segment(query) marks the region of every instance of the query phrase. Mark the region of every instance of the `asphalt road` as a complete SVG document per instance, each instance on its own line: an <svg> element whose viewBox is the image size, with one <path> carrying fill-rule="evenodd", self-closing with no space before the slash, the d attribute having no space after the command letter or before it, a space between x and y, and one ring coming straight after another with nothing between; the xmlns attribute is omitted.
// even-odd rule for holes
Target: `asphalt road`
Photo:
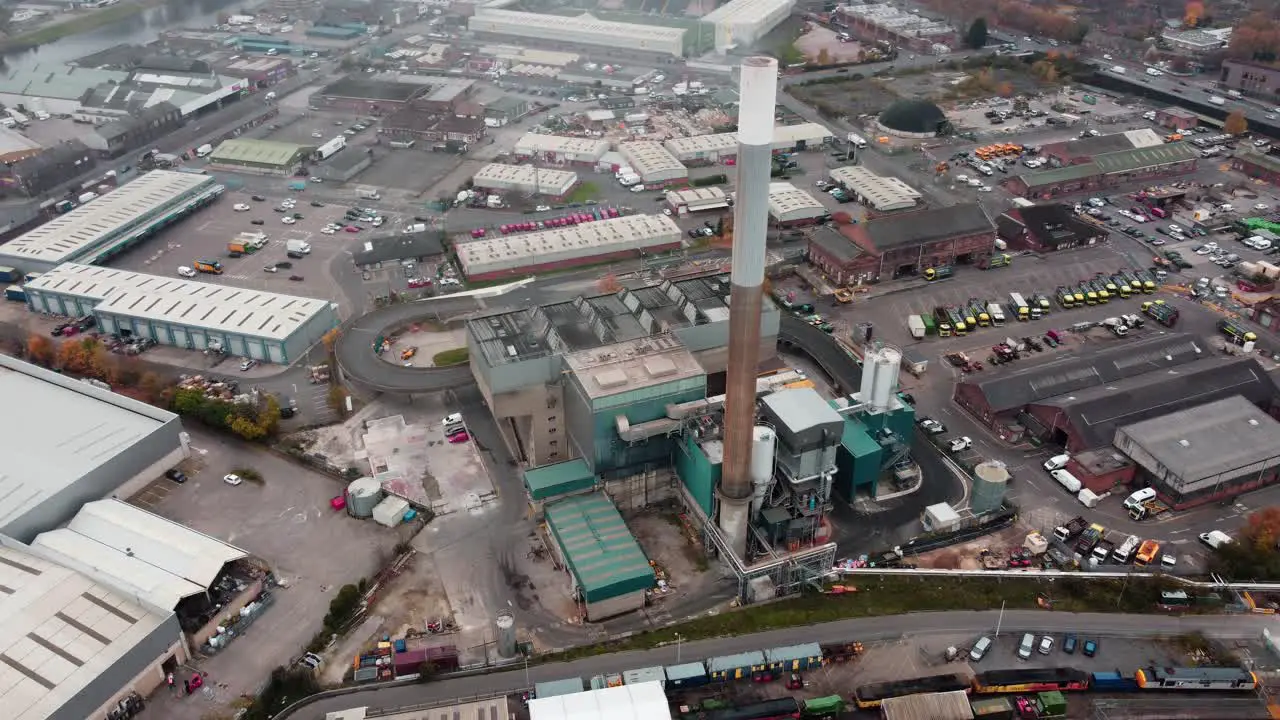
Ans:
<svg viewBox="0 0 1280 720"><path fill-rule="evenodd" d="M1275 624L1263 616L1176 616L1056 613L1049 611L1007 611L1001 620L999 611L931 613L872 618L860 618L776 631L686 643L681 646L604 655L571 662L535 666L505 672L433 682L429 684L380 689L319 701L300 710L290 717L319 720L329 712L361 706L388 708L436 702L445 703L457 697L513 693L529 687L534 683L573 677L587 677L642 667L677 664L677 654L684 661L807 642L868 641L901 637L988 632L1001 622L1001 632L1074 632L1100 636L1135 638L1176 635L1196 631L1224 640L1257 639L1264 627Z"/></svg>

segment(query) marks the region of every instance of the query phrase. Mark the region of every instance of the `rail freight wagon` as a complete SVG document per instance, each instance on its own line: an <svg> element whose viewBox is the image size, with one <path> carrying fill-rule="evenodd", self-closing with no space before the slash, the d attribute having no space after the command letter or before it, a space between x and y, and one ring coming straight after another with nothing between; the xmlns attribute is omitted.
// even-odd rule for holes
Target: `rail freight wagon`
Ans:
<svg viewBox="0 0 1280 720"><path fill-rule="evenodd" d="M973 680L973 692L981 694L1032 693L1051 691L1073 691L1088 689L1090 676L1087 672L1068 668L1029 668L1027 669L1001 670L978 673Z"/></svg>
<svg viewBox="0 0 1280 720"><path fill-rule="evenodd" d="M926 693L935 693L959 691L971 692L972 685L963 676L956 674L947 674L907 680L890 681L865 685L857 688L854 693L854 699L859 708L866 709L879 707L884 699Z"/></svg>

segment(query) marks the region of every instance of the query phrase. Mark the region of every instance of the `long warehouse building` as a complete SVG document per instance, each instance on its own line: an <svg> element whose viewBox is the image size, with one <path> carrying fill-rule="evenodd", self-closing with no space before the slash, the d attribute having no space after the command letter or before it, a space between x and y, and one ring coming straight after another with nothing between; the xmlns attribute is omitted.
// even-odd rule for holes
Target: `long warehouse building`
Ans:
<svg viewBox="0 0 1280 720"><path fill-rule="evenodd" d="M594 167L609 150L610 145L607 141L595 139L550 135L530 132L525 134L515 145L514 152L518 158L532 158L551 163L576 164Z"/></svg>
<svg viewBox="0 0 1280 720"><path fill-rule="evenodd" d="M733 0L702 17L703 22L713 25L715 29L715 49L722 53L735 48L746 48L767 34L789 16L795 4L795 0Z"/></svg>
<svg viewBox="0 0 1280 720"><path fill-rule="evenodd" d="M575 17L558 16L499 9L481 8L468 20L468 29L474 33L486 33L536 39L571 46L594 46L667 55L678 57L683 56L685 28L629 23L602 20L586 13Z"/></svg>
<svg viewBox="0 0 1280 720"><path fill-rule="evenodd" d="M65 262L92 264L100 263L146 239L165 227L177 222L212 202L224 192L225 188L207 175L160 170L147 173L111 192L76 208L0 246L0 265L17 268L24 273L44 273Z"/></svg>
<svg viewBox="0 0 1280 720"><path fill-rule="evenodd" d="M665 149L680 162L693 164L722 162L737 156L738 142L737 133L720 133L669 139L663 142ZM787 152L795 150L818 149L834 137L829 129L819 123L803 123L796 125L781 125L775 126L771 149L776 152Z"/></svg>
<svg viewBox="0 0 1280 720"><path fill-rule="evenodd" d="M650 141L620 142L619 152L636 172L646 186L658 186L687 179L688 169L660 143Z"/></svg>
<svg viewBox="0 0 1280 720"><path fill-rule="evenodd" d="M567 195L578 183L579 178L576 172L542 168L526 165L513 165L497 163L492 163L485 166L472 177L474 185L480 188L520 193L528 195L540 195L557 199Z"/></svg>
<svg viewBox="0 0 1280 720"><path fill-rule="evenodd" d="M29 308L36 312L75 317L93 315L100 331L126 338L150 338L159 344L202 351L208 349L267 362L287 364L299 358L321 337L339 324L336 304L327 301L74 263L65 263L24 285Z"/></svg>
<svg viewBox="0 0 1280 720"><path fill-rule="evenodd" d="M455 251L465 275L472 281L485 281L534 273L677 249L681 247L681 230L671 218L663 215L634 215L531 233L464 242L457 245Z"/></svg>

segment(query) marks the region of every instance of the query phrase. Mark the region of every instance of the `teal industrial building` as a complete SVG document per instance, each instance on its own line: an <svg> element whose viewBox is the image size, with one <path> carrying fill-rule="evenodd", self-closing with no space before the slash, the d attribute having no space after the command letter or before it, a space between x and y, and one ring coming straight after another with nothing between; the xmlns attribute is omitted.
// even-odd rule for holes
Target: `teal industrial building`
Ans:
<svg viewBox="0 0 1280 720"><path fill-rule="evenodd" d="M548 532L592 618L642 607L644 597L630 582L594 583L568 559L574 554L555 525L583 501L607 505L610 531L626 527L617 509L674 500L683 505L711 548L723 544L714 522L723 453L723 375L727 358L728 275L712 275L473 319L467 325L473 374L510 447L525 468L523 481L534 513L547 519ZM831 568L835 552L829 518L833 495L849 501L859 494L873 494L881 481L907 482L914 466L909 459L915 412L897 396L897 350L874 347L860 393L826 400L811 387L794 387L801 375L792 370L760 377L757 386L760 402L752 459L754 538L745 557L734 561L743 601L762 600L815 582ZM761 318L762 356L774 356L780 311L769 302Z"/></svg>
<svg viewBox="0 0 1280 720"><path fill-rule="evenodd" d="M643 607L646 593L655 585L655 571L627 527L620 513L608 497L600 492L566 498L547 507L546 524L562 566L568 569L574 585L571 589L588 620L605 618Z"/></svg>

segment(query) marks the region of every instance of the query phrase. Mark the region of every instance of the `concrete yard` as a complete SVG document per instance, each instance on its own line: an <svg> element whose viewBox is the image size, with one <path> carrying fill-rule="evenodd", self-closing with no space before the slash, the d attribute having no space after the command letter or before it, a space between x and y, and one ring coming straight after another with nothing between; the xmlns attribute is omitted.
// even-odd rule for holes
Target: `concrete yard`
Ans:
<svg viewBox="0 0 1280 720"><path fill-rule="evenodd" d="M277 602L254 624L250 632L201 665L217 685L217 704L223 704L257 687L274 666L288 663L319 629L337 588L373 574L390 556L391 550L404 534L331 510L328 500L341 492L342 484L261 449L191 428L193 457L185 466L190 477L182 486L161 478L130 501L134 504L242 548L267 562L285 587L276 590ZM182 701L156 698L165 705L163 717L178 720L195 720L211 708L192 697ZM237 487L224 484L222 476L240 467L253 467L265 477L261 485L246 481Z"/></svg>

